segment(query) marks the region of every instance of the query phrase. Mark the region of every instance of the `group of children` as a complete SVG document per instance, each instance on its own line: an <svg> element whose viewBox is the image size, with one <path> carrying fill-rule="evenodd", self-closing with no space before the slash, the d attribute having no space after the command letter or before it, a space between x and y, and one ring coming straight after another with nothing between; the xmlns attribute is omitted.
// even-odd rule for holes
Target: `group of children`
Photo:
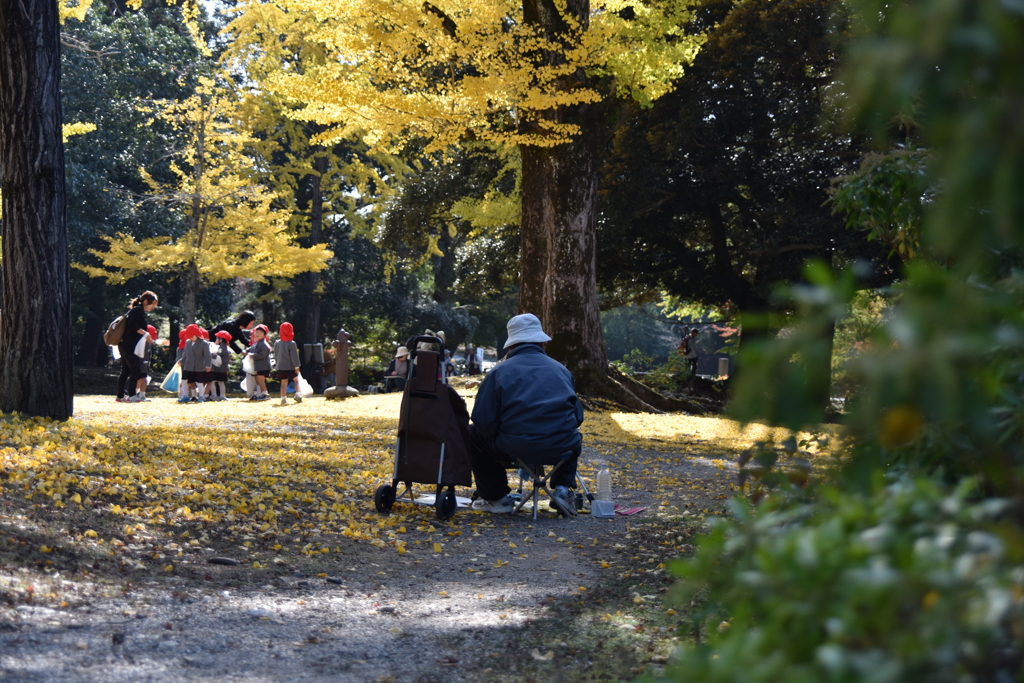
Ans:
<svg viewBox="0 0 1024 683"><path fill-rule="evenodd" d="M179 333L179 342L176 361L181 365L181 378L178 403L183 403L226 400L226 388L232 353L230 348L231 334L222 330L214 334L215 341L210 340L209 332L193 323ZM285 322L280 325L279 337L272 349L269 342L270 332L266 325L257 325L250 331L250 345L243 353L243 366L245 357L251 358L252 368L247 373L254 376L254 389L248 400L259 401L270 399L265 380L272 373L271 352L276 363L275 377L281 382L281 405L287 404L287 388L290 381L296 380L295 402L300 403L302 399L297 380L299 373L300 361L292 324Z"/></svg>

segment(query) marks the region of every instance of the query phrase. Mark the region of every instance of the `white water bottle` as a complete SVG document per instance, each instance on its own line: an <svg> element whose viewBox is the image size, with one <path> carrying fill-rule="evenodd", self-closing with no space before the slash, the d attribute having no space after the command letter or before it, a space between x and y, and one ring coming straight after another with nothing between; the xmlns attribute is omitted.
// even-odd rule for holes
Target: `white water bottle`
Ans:
<svg viewBox="0 0 1024 683"><path fill-rule="evenodd" d="M611 474L608 468L602 468L597 475L597 499L608 501L612 500L611 481Z"/></svg>

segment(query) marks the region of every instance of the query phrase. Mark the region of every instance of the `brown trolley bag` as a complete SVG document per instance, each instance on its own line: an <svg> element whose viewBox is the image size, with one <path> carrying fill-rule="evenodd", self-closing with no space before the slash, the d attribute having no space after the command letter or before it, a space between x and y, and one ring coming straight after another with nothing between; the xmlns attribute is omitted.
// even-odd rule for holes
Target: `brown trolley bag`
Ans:
<svg viewBox="0 0 1024 683"><path fill-rule="evenodd" d="M469 415L464 400L439 374L440 354L434 351L418 350L416 345L421 342L441 344L441 340L434 337L421 336L410 339L406 344L410 351L409 369L401 406L392 485L381 485L375 495L375 504L379 512L389 512L396 499L423 505L433 505L440 520L450 518L461 503L455 493L455 486L472 486L472 472L468 450L469 436ZM415 494L412 484L422 484L434 487L434 494ZM404 490L398 494L399 483L404 483Z"/></svg>

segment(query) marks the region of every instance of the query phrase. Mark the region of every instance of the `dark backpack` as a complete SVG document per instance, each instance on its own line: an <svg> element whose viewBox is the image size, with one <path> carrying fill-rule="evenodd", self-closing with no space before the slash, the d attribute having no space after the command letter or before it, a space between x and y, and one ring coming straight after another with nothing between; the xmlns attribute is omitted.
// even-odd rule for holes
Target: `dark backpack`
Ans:
<svg viewBox="0 0 1024 683"><path fill-rule="evenodd" d="M103 337L105 344L109 346L115 346L120 343L124 335L127 325L127 314L120 316L110 323Z"/></svg>

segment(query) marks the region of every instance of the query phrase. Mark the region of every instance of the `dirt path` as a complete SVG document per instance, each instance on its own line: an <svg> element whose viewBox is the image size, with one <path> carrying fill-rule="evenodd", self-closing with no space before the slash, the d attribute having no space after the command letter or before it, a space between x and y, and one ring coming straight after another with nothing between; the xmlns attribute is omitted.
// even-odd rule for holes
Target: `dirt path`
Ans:
<svg viewBox="0 0 1024 683"><path fill-rule="evenodd" d="M700 438L636 445L596 433L587 437L583 473L590 483L598 466L613 467L622 506L647 508L633 517L560 519L545 511L535 525L527 513L510 517L460 511L448 524L432 523L425 511L403 535L407 552L334 538L342 551L322 556L289 555L265 569L207 564L210 556L240 556L237 538L216 537L197 550L191 571L165 575L158 569L82 572L0 554L0 593L8 602L0 611L0 678L5 681L409 681L625 680L649 666L661 665L681 635L683 612L673 614L664 562L688 552L705 516L723 505L730 474L719 449L701 453ZM54 520L13 500L5 490L0 529L9 539L25 539ZM303 420L258 426L243 415L238 422L265 437L310 428ZM122 417L145 430L170 405ZM82 420L108 409L98 404L81 410ZM204 429L193 414L180 420L191 429ZM368 495L358 504L373 506Z"/></svg>

